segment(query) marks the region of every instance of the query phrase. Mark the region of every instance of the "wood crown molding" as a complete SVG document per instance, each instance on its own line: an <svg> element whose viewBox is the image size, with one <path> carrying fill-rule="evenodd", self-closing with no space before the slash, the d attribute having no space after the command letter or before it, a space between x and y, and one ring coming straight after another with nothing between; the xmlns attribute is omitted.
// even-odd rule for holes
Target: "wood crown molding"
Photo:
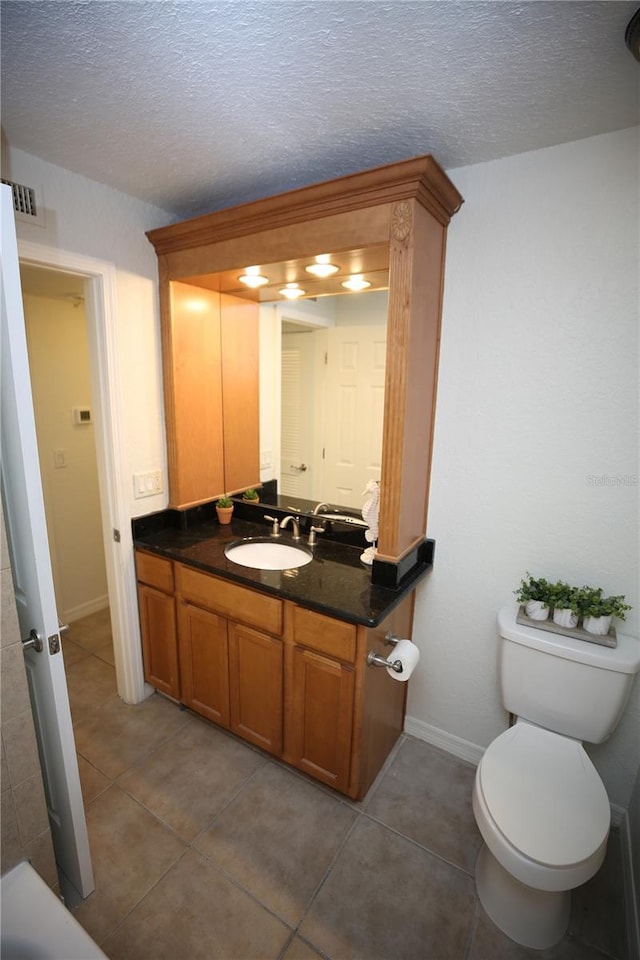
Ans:
<svg viewBox="0 0 640 960"><path fill-rule="evenodd" d="M414 198L445 227L463 202L463 198L434 158L430 154L286 192L146 232L158 256L248 235L283 226L360 209Z"/></svg>

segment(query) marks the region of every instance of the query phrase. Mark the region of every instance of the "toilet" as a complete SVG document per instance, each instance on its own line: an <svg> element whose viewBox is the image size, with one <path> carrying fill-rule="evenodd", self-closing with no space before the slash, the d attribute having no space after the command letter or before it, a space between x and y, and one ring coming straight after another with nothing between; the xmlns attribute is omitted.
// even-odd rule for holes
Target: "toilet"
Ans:
<svg viewBox="0 0 640 960"><path fill-rule="evenodd" d="M561 940L569 924L570 891L592 878L605 858L610 822L610 806L604 786L581 742L599 743L608 739L621 717L640 666L640 641L618 633L615 649L517 623L518 606L503 607L498 614L500 684L503 705L517 721L490 744L479 763L473 787L473 811L484 842L476 863L476 889L485 912L506 935L523 946L544 950Z"/></svg>

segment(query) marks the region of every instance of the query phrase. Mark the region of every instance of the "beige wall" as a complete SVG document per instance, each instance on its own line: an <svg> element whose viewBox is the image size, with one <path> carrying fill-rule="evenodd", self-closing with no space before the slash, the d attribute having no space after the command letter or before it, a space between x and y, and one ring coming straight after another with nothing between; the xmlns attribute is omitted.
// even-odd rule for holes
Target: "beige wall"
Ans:
<svg viewBox="0 0 640 960"><path fill-rule="evenodd" d="M1 583L0 650L1 718L0 728L1 748L1 843L0 870L3 875L20 861L27 859L51 887L58 883L35 736L13 589L13 583L5 534L4 515L0 514L2 546L0 575Z"/></svg>
<svg viewBox="0 0 640 960"><path fill-rule="evenodd" d="M58 614L64 622L71 622L105 607L108 601L93 423L80 426L72 422L72 408L79 406L91 408L91 390L86 322L84 305L49 297L24 295L24 307L39 454ZM64 458L64 466L56 466L56 451Z"/></svg>

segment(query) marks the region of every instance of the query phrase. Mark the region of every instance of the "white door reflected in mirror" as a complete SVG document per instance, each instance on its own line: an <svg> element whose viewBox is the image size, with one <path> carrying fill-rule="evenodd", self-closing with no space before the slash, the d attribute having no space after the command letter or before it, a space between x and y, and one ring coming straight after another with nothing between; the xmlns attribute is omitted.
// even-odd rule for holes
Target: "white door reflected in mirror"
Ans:
<svg viewBox="0 0 640 960"><path fill-rule="evenodd" d="M302 302L292 305L276 304L281 330L281 381L273 386L272 393L280 396L280 415L263 419L261 449L280 448L279 494L325 501L357 509L362 506L362 491L370 479L380 479L386 350L387 290L370 293L320 298L315 302ZM267 380L274 375L274 367L265 363L260 374Z"/></svg>
<svg viewBox="0 0 640 960"><path fill-rule="evenodd" d="M315 332L307 328L302 332L282 333L281 373L281 425L280 437L281 455L279 491L284 495L313 499L312 481L315 470L306 468L314 460L314 403L319 387L316 383L316 364L317 340Z"/></svg>

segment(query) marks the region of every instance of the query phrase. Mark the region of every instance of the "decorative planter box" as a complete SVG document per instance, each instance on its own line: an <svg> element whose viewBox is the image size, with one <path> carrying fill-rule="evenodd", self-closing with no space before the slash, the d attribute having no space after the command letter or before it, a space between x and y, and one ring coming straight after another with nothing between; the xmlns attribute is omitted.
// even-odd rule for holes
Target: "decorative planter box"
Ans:
<svg viewBox="0 0 640 960"><path fill-rule="evenodd" d="M617 647L617 640L615 628L612 626L606 635L598 635L590 633L580 627L570 628L561 627L550 619L542 621L532 619L526 615L523 605L520 605L516 619L518 623L542 630L581 640L595 644L614 648Z"/></svg>

